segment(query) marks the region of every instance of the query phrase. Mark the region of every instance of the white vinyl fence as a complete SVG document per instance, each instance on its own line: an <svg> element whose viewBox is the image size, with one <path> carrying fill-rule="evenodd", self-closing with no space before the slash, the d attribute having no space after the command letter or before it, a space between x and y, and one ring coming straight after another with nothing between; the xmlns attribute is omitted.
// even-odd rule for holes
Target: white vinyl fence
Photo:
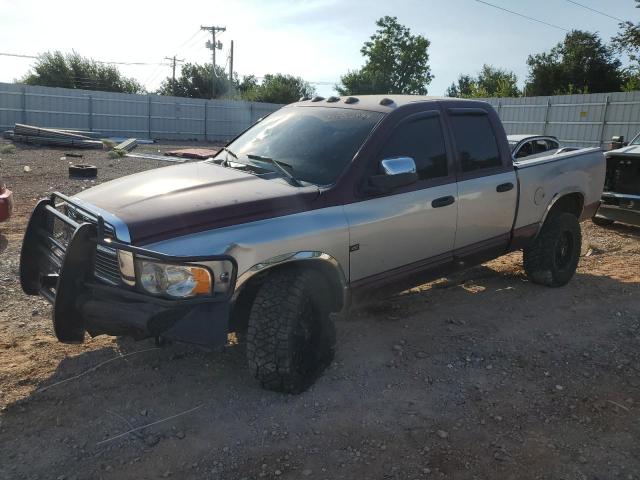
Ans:
<svg viewBox="0 0 640 480"><path fill-rule="evenodd" d="M567 95L542 97L502 98L491 98L485 99L496 108L508 134L541 134L557 136L564 146L603 147L610 141L612 136L623 135L628 141L640 131L640 91L591 94Z"/></svg>
<svg viewBox="0 0 640 480"><path fill-rule="evenodd" d="M12 128L16 122L45 127L87 130L99 132L105 136L114 136L178 140L229 140L245 129L261 117L281 107L277 104L224 100L209 100L153 95L127 94L86 90L31 86L16 84L0 83L0 132Z"/></svg>

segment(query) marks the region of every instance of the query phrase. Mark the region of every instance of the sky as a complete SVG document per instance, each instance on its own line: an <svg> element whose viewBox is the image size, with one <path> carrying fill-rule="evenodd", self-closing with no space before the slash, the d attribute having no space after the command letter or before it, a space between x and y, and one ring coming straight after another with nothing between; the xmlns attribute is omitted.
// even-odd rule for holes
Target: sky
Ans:
<svg viewBox="0 0 640 480"><path fill-rule="evenodd" d="M275 73L293 74L313 83L320 95L330 95L341 75L362 65L361 46L375 30L375 21L385 15L395 16L415 34L421 34L430 40L429 60L434 78L428 88L431 95L443 95L447 87L462 73L476 74L485 63L515 71L522 86L527 74L526 58L529 54L547 51L564 38L565 31L510 14L474 0L232 0L132 1L112 0L95 7L93 2L69 0L46 1L28 0L0 0L0 53L34 55L49 50L74 51L97 60L124 62L146 62L154 65L119 65L125 75L134 77L152 92L171 71L165 57L176 55L186 61L201 63L210 61L211 51L204 47L209 34L200 30L201 25L225 26L227 30L218 36L224 47L217 54L217 64L226 64L230 40L234 40L234 70L240 75ZM606 41L618 31L618 21L563 0L486 0L493 4L564 28L597 31ZM576 0L582 4L616 17L637 22L640 18L640 11L632 0ZM23 76L36 60L0 56L0 81L11 82Z"/></svg>

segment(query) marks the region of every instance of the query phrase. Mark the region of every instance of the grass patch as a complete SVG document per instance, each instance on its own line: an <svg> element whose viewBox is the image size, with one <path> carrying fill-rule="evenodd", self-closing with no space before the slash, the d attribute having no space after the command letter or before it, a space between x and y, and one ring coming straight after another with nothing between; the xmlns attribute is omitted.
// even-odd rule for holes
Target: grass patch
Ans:
<svg viewBox="0 0 640 480"><path fill-rule="evenodd" d="M117 144L114 142L110 140L106 139L102 139L101 141L106 149L109 150L113 150Z"/></svg>
<svg viewBox="0 0 640 480"><path fill-rule="evenodd" d="M16 152L16 148L15 145L11 144L3 144L5 145L0 145L0 154L12 154Z"/></svg>
<svg viewBox="0 0 640 480"><path fill-rule="evenodd" d="M112 159L124 157L127 152L123 150L119 149L113 149L108 152L109 159L110 158Z"/></svg>

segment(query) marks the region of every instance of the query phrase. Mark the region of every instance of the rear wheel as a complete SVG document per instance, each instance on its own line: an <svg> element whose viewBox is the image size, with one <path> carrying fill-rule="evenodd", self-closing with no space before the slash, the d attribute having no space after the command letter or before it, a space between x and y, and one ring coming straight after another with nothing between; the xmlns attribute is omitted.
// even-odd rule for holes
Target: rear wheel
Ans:
<svg viewBox="0 0 640 480"><path fill-rule="evenodd" d="M596 225L603 227L607 227L613 225L616 221L600 217L595 217L595 216L590 220Z"/></svg>
<svg viewBox="0 0 640 480"><path fill-rule="evenodd" d="M247 337L247 355L250 366L255 370L256 377L265 389L291 393L299 393L309 387L333 359L335 344L335 328L330 316L326 282L320 273L310 270L287 269L275 272L268 277L256 295L249 317Z"/></svg>
<svg viewBox="0 0 640 480"><path fill-rule="evenodd" d="M532 282L552 287L564 286L574 275L579 259L581 247L581 232L578 220L574 215L567 213L559 213L547 219L535 241L528 247L524 249L523 255L525 272Z"/></svg>

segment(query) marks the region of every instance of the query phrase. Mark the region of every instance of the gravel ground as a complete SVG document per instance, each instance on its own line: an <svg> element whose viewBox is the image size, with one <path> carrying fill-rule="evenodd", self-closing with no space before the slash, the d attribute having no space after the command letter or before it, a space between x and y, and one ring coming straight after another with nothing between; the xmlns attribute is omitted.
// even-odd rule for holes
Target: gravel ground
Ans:
<svg viewBox="0 0 640 480"><path fill-rule="evenodd" d="M191 479L300 479L640 479L640 228L624 226L603 229L585 222L583 252L577 276L564 288L550 289L531 284L523 276L520 253L511 254L451 278L429 283L351 314L338 323L338 348L335 362L311 390L294 397L261 390L246 367L242 344L211 353L179 344L156 349L154 344L98 336L81 345L58 344L51 329L50 306L38 298L22 295L17 277L20 245L27 218L37 199L56 189L69 194L92 185L90 181L68 180L65 150L19 148L16 154L0 155L0 175L15 192L16 215L0 228L0 479L135 479L168 478ZM104 152L91 152L82 160L100 167L98 182L166 164L135 159L109 160ZM166 145L138 148L137 152L164 149Z"/></svg>

